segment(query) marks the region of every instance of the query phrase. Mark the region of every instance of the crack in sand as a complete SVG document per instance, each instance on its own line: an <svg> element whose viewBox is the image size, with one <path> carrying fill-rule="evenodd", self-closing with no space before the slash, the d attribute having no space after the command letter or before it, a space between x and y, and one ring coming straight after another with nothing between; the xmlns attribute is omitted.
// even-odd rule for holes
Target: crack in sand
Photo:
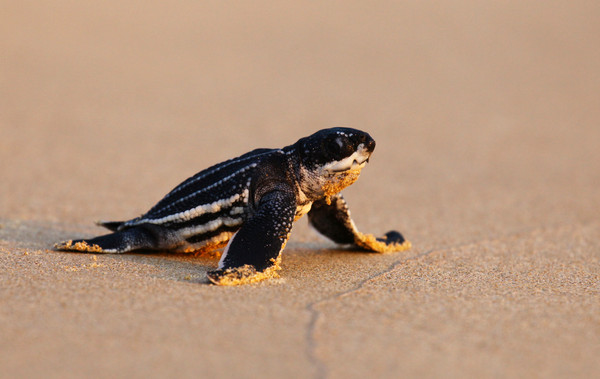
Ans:
<svg viewBox="0 0 600 379"><path fill-rule="evenodd" d="M555 225L530 227L515 231L504 236L493 238L485 238L477 240L439 248L434 248L411 257L398 259L391 263L387 268L360 281L355 285L348 289L334 294L308 304L305 309L310 315L310 319L307 326L306 337L307 344L306 353L309 361L316 369L316 373L315 378L322 379L328 377L328 368L324 361L318 358L316 353L317 343L315 334L319 320L322 316L323 312L317 309L318 306L327 302L336 300L361 290L366 284L392 271L401 264L409 261L418 259L436 252L442 252L454 249L458 249L487 242L498 241L533 233L537 231L557 230L574 225L570 224L564 224L560 223Z"/></svg>
<svg viewBox="0 0 600 379"><path fill-rule="evenodd" d="M307 346L307 350L306 352L308 360L316 370L315 378L320 379L327 377L327 367L324 362L317 357L315 353L316 347L317 345L314 334L316 329L316 324L321 314L321 312L315 309L315 306L320 303L329 300L329 297L309 304L306 309L311 315L307 328L306 334Z"/></svg>
<svg viewBox="0 0 600 379"><path fill-rule="evenodd" d="M365 284L394 270L399 265L405 262L423 257L438 250L432 249L423 253L411 257L398 259L390 264L387 268L360 281L356 285L349 289L334 294L324 298L310 303L306 306L305 310L309 312L311 316L307 328L306 336L307 344L307 356L309 361L316 369L316 373L315 378L322 379L328 377L328 369L324 362L317 357L316 352L317 343L315 337L315 333L318 322L322 315L322 312L316 309L317 306L326 302L336 300L351 293L358 291L363 288Z"/></svg>

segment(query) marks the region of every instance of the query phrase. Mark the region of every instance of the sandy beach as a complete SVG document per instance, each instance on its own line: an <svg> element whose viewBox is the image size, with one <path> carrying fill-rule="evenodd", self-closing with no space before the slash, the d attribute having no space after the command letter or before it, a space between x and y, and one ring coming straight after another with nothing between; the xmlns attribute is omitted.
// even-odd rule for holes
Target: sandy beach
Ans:
<svg viewBox="0 0 600 379"><path fill-rule="evenodd" d="M321 378L587 378L600 376L600 48L600 3L588 2L359 2L252 2L230 5L215 1L147 2L0 1L0 378L158 378L162 377ZM399 230L413 243L410 251L392 254L369 254L337 246L310 229L305 218L297 221L282 259L280 278L256 284L229 288L209 285L204 277L218 264L216 258L166 254L94 255L53 251L55 241L96 236L104 232L94 221L130 219L144 213L182 180L211 165L259 147L283 147L319 129L342 125L369 131L378 146L358 181L343 192L359 230L380 235L391 229Z"/></svg>

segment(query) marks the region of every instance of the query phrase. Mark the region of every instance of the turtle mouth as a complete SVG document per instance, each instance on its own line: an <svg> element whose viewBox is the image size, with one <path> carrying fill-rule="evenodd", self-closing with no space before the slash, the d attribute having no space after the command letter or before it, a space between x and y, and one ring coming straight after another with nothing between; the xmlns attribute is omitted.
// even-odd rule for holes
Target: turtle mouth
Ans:
<svg viewBox="0 0 600 379"><path fill-rule="evenodd" d="M339 161L332 162L323 167L325 170L331 173L338 173L346 171L350 171L359 170L363 168L369 161L371 153L361 145L359 145L359 149L351 155Z"/></svg>
<svg viewBox="0 0 600 379"><path fill-rule="evenodd" d="M352 171L361 169L365 167L369 160L369 158L367 158L359 161L358 159L354 159L349 167L343 167L336 169L330 169L329 172L336 173L347 171Z"/></svg>

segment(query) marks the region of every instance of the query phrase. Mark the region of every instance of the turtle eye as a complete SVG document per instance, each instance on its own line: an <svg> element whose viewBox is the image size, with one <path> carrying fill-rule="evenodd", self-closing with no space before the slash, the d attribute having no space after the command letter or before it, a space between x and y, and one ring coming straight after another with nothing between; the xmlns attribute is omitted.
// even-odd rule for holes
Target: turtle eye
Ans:
<svg viewBox="0 0 600 379"><path fill-rule="evenodd" d="M352 144L350 140L345 136L341 135L337 135L327 140L327 145L323 147L328 151L336 158L343 158L350 155L354 152Z"/></svg>
<svg viewBox="0 0 600 379"><path fill-rule="evenodd" d="M327 142L326 146L323 146L330 152L339 152L343 146L343 142L340 136L337 137L331 138L327 140Z"/></svg>

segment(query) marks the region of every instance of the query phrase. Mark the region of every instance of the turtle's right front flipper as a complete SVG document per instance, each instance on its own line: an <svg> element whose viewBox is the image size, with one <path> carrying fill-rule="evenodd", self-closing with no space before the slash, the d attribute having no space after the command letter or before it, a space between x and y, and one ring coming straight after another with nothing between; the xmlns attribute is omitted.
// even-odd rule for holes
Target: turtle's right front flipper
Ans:
<svg viewBox="0 0 600 379"><path fill-rule="evenodd" d="M311 209L308 214L309 222L317 231L339 244L353 244L365 250L382 253L395 252L402 251L410 249L411 245L409 241L405 241L404 237L398 232L393 230L388 232L382 237L377 238L370 234L361 233L356 227L350 216L350 212L346 203L342 195L338 193L327 200L323 199L314 202Z"/></svg>
<svg viewBox="0 0 600 379"><path fill-rule="evenodd" d="M148 224L142 224L133 227L87 240L71 240L59 243L54 246L56 250L75 251L93 253L123 253L136 250L153 249L163 249L170 248L177 240L172 231L158 225Z"/></svg>
<svg viewBox="0 0 600 379"><path fill-rule="evenodd" d="M207 276L211 282L221 285L236 285L252 283L276 276L276 272L279 268L280 254L289 238L296 209L295 194L291 191L276 190L266 194L261 198L257 211L250 219L246 221L240 229L232 238L223 253L217 270L208 272Z"/></svg>

